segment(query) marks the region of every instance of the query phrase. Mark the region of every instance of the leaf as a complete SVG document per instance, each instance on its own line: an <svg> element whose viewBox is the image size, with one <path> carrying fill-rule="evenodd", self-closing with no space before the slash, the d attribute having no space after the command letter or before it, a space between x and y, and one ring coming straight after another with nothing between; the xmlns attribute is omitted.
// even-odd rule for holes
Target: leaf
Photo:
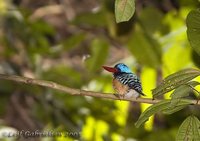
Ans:
<svg viewBox="0 0 200 141"><path fill-rule="evenodd" d="M181 98L188 96L189 96L190 92L192 92L193 91L191 87L190 86L194 87L200 84L199 82L195 81L190 81L192 82L188 82L186 85L182 85L180 86L176 89L175 90L171 95L172 99L171 100L171 104L170 102L169 108L162 112L166 114L171 114L175 112L179 111L187 106L187 105L192 104L189 99L189 101L187 101L185 100L180 103L181 99L182 100Z"/></svg>
<svg viewBox="0 0 200 141"><path fill-rule="evenodd" d="M186 69L181 71L180 71L173 74L165 78L161 84L154 89L152 90L153 96L154 97L158 97L156 96L162 95L176 88L181 85L186 84L187 82L200 75L200 71L196 69Z"/></svg>
<svg viewBox="0 0 200 141"><path fill-rule="evenodd" d="M135 11L135 0L115 0L115 10L116 22L118 23L130 20L130 19L133 15Z"/></svg>
<svg viewBox="0 0 200 141"><path fill-rule="evenodd" d="M200 56L200 39L199 41L200 37L200 9L196 9L198 10L192 10L188 15L186 20L187 28L187 36L191 46Z"/></svg>
<svg viewBox="0 0 200 141"><path fill-rule="evenodd" d="M200 73L200 70L195 69L191 68L187 68L189 69L185 69L177 72L171 75L170 75L163 80L166 81L171 81L171 79L173 79L177 77L181 77L185 75L192 74L196 74Z"/></svg>
<svg viewBox="0 0 200 141"><path fill-rule="evenodd" d="M185 104L187 105L175 106L174 108L170 108L163 111L164 114L172 114L179 111L183 109L190 104Z"/></svg>
<svg viewBox="0 0 200 141"><path fill-rule="evenodd" d="M192 90L191 87L190 87L187 85L182 85L180 86L176 89L175 90L171 95L172 99L171 100L171 105L170 103L171 108L175 108L177 104L178 104L182 97L189 96L189 94Z"/></svg>
<svg viewBox="0 0 200 141"><path fill-rule="evenodd" d="M187 106L193 104L192 101L185 99L175 99L178 100L174 105L174 102L172 106L172 100L171 102L168 107L168 108L162 111L164 114L172 114L179 111L183 109Z"/></svg>
<svg viewBox="0 0 200 141"><path fill-rule="evenodd" d="M136 127L138 128L140 126L149 119L150 116L154 115L154 114L163 110L166 109L170 102L169 100L166 100L162 101L153 105L149 107L141 114L139 118L135 124Z"/></svg>
<svg viewBox="0 0 200 141"><path fill-rule="evenodd" d="M138 25L136 25L135 29L131 37L128 42L128 44L127 46L130 51L138 61L141 64L146 65L150 67L157 68L160 66L161 62L162 53L161 48L158 42L151 36L144 32L142 28Z"/></svg>
<svg viewBox="0 0 200 141"><path fill-rule="evenodd" d="M91 56L87 61L88 70L92 72L94 72L98 70L99 70L99 69L104 63L106 59L108 53L108 49L109 47L107 42L103 39L94 39L91 43L91 52L92 52Z"/></svg>
<svg viewBox="0 0 200 141"><path fill-rule="evenodd" d="M151 106L146 109L140 116L138 120L135 124L136 127L138 128L140 126L149 119L149 117L153 115L158 112L164 111L164 113L171 114L169 113L173 113L177 111L177 109L173 111L173 110L172 108L170 112L169 109L170 111L170 106L169 108L171 101L169 100L164 100ZM182 99L177 105L177 107L182 107L180 106L186 105L186 106L190 104L191 104L193 103L189 100Z"/></svg>
<svg viewBox="0 0 200 141"><path fill-rule="evenodd" d="M197 118L194 116L190 116L186 118L179 128L176 138L176 141L199 141L200 139L200 123L198 119L199 118Z"/></svg>
<svg viewBox="0 0 200 141"><path fill-rule="evenodd" d="M182 85L177 88L175 90L171 95L172 99L183 98L181 97L189 96L189 92L193 91L190 89L192 88L187 85Z"/></svg>
<svg viewBox="0 0 200 141"><path fill-rule="evenodd" d="M193 87L197 87L195 86L200 85L200 83L196 81L191 81L186 84Z"/></svg>
<svg viewBox="0 0 200 141"><path fill-rule="evenodd" d="M179 99L184 97L189 96L190 93L193 92L192 86L193 87L194 87L198 85L200 85L200 83L196 81L191 81L187 83L184 85L182 85L175 89L175 90L171 95L172 98L171 103L171 107L172 105L176 105L176 104L179 100Z"/></svg>

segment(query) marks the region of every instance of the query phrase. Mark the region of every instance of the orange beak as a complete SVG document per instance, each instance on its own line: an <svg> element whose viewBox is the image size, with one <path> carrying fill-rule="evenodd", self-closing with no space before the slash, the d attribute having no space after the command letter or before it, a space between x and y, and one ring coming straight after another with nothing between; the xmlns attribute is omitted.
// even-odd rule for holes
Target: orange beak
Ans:
<svg viewBox="0 0 200 141"><path fill-rule="evenodd" d="M114 73L118 72L118 70L117 69L112 67L102 66L106 71Z"/></svg>

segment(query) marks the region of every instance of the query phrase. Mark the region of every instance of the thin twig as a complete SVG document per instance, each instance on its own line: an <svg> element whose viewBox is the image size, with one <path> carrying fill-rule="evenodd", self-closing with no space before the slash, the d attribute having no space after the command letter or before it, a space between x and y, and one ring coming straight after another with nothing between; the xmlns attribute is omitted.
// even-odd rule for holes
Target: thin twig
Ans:
<svg viewBox="0 0 200 141"><path fill-rule="evenodd" d="M116 100L130 101L135 102L142 103L155 104L161 101L162 101L162 99L158 99L142 98L126 98L122 99L118 97L111 93L104 93L89 91L77 89L67 87L51 81L42 80L30 78L19 76L14 75L0 74L0 79L9 80L13 81L27 84L36 85L47 87L58 90L65 92L67 94L77 96L89 96L93 97L109 99ZM196 105L200 105L200 102L197 100L191 100L192 103Z"/></svg>

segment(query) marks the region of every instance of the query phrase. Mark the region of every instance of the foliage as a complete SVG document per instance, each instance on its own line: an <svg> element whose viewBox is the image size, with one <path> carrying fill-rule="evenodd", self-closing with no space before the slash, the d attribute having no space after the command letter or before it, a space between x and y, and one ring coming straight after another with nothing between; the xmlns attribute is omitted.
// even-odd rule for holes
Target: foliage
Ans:
<svg viewBox="0 0 200 141"><path fill-rule="evenodd" d="M51 80L64 85L75 88L101 92L112 92L111 75L102 71L101 66L104 64L113 65L119 62L125 62L141 79L144 92L148 98L163 99L162 101L154 105L138 104L121 101L114 101L89 97L79 97L64 95L60 92L40 87L21 84L15 84L11 82L0 80L0 91L1 95L0 104L0 131L11 127L12 132L26 130L55 131L63 134L59 136L48 138L43 138L40 140L57 140L57 141L78 139L83 140L135 140L148 141L161 140L165 141L172 140L184 140L185 137L189 140L199 140L199 120L200 114L198 105L193 105L195 101L199 99L199 87L200 45L199 39L200 19L198 5L199 7L199 1L185 1L187 0L173 1L169 0L163 1L127 0L111 0L93 1L93 0L81 1L77 0L47 1L19 0L21 1L0 1L0 73L7 74L13 74L47 80ZM137 128L135 126L145 125L141 128Z"/></svg>
<svg viewBox="0 0 200 141"><path fill-rule="evenodd" d="M153 96L156 97L160 95L164 94L178 87L179 86L186 84L187 82L196 77L200 75L200 71L199 70L191 69L186 69L181 71L180 71L173 74L165 78L159 86L152 90Z"/></svg>
<svg viewBox="0 0 200 141"><path fill-rule="evenodd" d="M192 48L200 55L200 46L199 48L200 40L199 42L200 34L200 9L195 9L197 10L192 10L188 15L186 22L187 22L187 31L188 39L190 42Z"/></svg>
<svg viewBox="0 0 200 141"><path fill-rule="evenodd" d="M130 19L133 15L135 11L135 0L115 0L115 9L116 21L117 23L126 21L130 20Z"/></svg>
<svg viewBox="0 0 200 141"><path fill-rule="evenodd" d="M199 132L200 123L197 117L193 116L188 116L190 117L187 117L181 125L179 129L177 134L176 141L181 141L185 140L190 141L196 141L200 140L200 130Z"/></svg>
<svg viewBox="0 0 200 141"><path fill-rule="evenodd" d="M169 100L164 100L149 107L141 114L137 122L135 123L136 127L138 127L148 120L148 118L158 112L162 112L161 111L165 113L165 114L167 113L171 114L186 107L188 105L192 104L191 101L187 100L182 100L184 99L180 100L179 101L176 105L172 107L171 105L171 101Z"/></svg>

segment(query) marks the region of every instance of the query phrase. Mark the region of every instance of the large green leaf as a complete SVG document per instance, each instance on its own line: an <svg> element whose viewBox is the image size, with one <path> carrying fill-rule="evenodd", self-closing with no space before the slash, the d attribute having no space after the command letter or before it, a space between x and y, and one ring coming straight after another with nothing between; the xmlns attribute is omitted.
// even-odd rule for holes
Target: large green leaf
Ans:
<svg viewBox="0 0 200 141"><path fill-rule="evenodd" d="M192 10L188 15L186 20L187 26L187 33L188 39L192 48L200 55L200 9L196 9L198 10Z"/></svg>
<svg viewBox="0 0 200 141"><path fill-rule="evenodd" d="M161 48L158 42L151 36L142 30L142 28L138 25L136 25L135 29L131 37L130 37L128 42L128 46L127 46L130 51L134 56L140 64L146 65L150 67L156 68L160 66L161 62L161 57L162 55Z"/></svg>
<svg viewBox="0 0 200 141"><path fill-rule="evenodd" d="M197 118L194 116L188 116L190 117L186 118L179 128L176 138L176 141L200 141L200 123L198 119L199 118Z"/></svg>
<svg viewBox="0 0 200 141"><path fill-rule="evenodd" d="M161 84L159 86L152 90L153 96L154 97L158 97L156 96L162 95L176 88L181 85L186 84L187 82L200 75L200 71L196 69L186 69L181 71L180 71L173 74L165 78Z"/></svg>
<svg viewBox="0 0 200 141"><path fill-rule="evenodd" d="M118 23L130 20L130 19L133 15L135 11L135 0L115 0L115 10L116 22Z"/></svg>
<svg viewBox="0 0 200 141"><path fill-rule="evenodd" d="M139 127L140 126L149 119L149 117L155 114L155 113L163 111L163 112L168 114L176 112L178 108L176 109L171 109L170 106L171 101L169 100L164 100L151 106L146 109L140 116L138 120L135 124L136 127ZM186 105L186 106L190 104L191 104L193 103L189 100L182 99L182 101L181 99L177 105L177 107L180 107Z"/></svg>

